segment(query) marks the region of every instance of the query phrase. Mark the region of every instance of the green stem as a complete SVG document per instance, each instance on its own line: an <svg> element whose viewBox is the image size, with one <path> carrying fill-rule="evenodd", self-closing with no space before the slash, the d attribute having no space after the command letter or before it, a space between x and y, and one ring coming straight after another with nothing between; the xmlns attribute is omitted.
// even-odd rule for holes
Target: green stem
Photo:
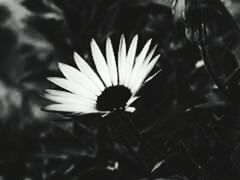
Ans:
<svg viewBox="0 0 240 180"><path fill-rule="evenodd" d="M129 143L126 137L123 137L123 143L126 148L128 151L136 161L136 165L139 166L140 170L141 168L141 172L145 175L148 175L149 169L146 165L144 161L142 159L137 153L138 152L135 152L129 144Z"/></svg>
<svg viewBox="0 0 240 180"><path fill-rule="evenodd" d="M131 129L133 134L135 137L135 138L139 140L139 142L143 144L145 148L155 155L157 158L161 160L169 158L167 156L167 155L161 152L155 150L141 135L135 127L131 119L131 118L124 114L125 115L121 115L124 113L118 113L119 116L121 121L122 121L124 125L125 124L126 127Z"/></svg>
<svg viewBox="0 0 240 180"><path fill-rule="evenodd" d="M206 33L206 28L204 24L202 24L200 31L199 29L200 40L199 47L202 58L204 62L204 64L208 73L209 73L213 80L220 90L222 90L222 92L227 93L226 88L223 83L217 76L214 70L211 65L209 56L207 46L205 42L206 36L207 36Z"/></svg>
<svg viewBox="0 0 240 180"><path fill-rule="evenodd" d="M98 121L98 125L97 140L97 152L96 156L97 160L97 163L99 167L105 167L107 164L107 156L106 158L107 151L106 153L107 149L106 147L107 141L106 143L107 133L107 127L106 118L103 118Z"/></svg>

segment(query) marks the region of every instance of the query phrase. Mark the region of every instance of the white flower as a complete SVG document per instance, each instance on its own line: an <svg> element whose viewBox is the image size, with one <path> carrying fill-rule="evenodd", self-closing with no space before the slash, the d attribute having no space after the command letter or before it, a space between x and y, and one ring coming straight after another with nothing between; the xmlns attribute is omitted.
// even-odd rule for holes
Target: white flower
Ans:
<svg viewBox="0 0 240 180"><path fill-rule="evenodd" d="M138 98L136 94L141 87L143 85L148 81L146 79L158 60L160 55L153 56L156 49L156 45L150 51L151 39L147 41L143 48L137 56L137 48L138 36L135 35L130 44L129 50L126 49L126 44L124 36L121 37L118 52L117 61L111 41L108 37L106 44L106 59L94 40L91 41L91 50L97 73L93 70L83 58L76 53L74 53L74 59L78 69L68 65L61 63L58 64L60 70L66 78L54 77L49 77L47 80L68 91L48 89L46 91L45 97L55 103L45 107L46 110L51 111L74 113L80 114L95 113L101 113L105 115L115 110L121 109L130 112L134 112L135 108L130 105Z"/></svg>

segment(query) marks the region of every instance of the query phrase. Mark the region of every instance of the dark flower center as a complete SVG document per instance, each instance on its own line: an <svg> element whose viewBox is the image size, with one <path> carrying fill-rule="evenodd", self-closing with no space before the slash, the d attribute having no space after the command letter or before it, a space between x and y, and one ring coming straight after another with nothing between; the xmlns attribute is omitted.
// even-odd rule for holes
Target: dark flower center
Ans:
<svg viewBox="0 0 240 180"><path fill-rule="evenodd" d="M125 109L123 108L125 107L127 102L131 96L132 95L130 90L127 88L123 86L112 86L107 88L106 88L98 98L97 101L97 109L101 111L109 111L121 109Z"/></svg>

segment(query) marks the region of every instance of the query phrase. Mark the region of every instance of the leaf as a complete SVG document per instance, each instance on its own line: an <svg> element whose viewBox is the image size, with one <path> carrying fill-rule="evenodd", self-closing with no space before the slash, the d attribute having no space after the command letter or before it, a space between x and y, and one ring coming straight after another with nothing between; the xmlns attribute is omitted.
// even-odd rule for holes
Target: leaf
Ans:
<svg viewBox="0 0 240 180"><path fill-rule="evenodd" d="M236 169L238 169L239 172L240 170L240 144L238 144L234 149L231 155L231 159L233 163L233 165L234 165Z"/></svg>

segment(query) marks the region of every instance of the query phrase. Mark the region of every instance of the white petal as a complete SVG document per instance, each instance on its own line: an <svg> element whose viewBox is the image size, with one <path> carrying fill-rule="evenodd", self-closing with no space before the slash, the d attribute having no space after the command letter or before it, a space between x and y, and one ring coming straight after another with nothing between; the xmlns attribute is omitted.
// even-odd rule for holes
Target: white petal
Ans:
<svg viewBox="0 0 240 180"><path fill-rule="evenodd" d="M59 68L64 75L67 79L81 84L81 85L85 87L94 93L94 94L99 95L101 94L101 90L86 76L84 74L73 67L65 64L63 63L59 63Z"/></svg>
<svg viewBox="0 0 240 180"><path fill-rule="evenodd" d="M142 50L138 56L137 55L136 61L131 74L130 77L129 84L128 82L128 87L132 87L134 83L135 79L138 75L139 70L141 67L146 57L148 51L151 44L151 40L152 42L151 38L150 40L148 40L146 44L144 46Z"/></svg>
<svg viewBox="0 0 240 180"><path fill-rule="evenodd" d="M74 55L74 59L76 64L81 72L85 74L93 83L95 83L100 90L103 91L105 88L102 82L99 78L98 76L92 69L84 59L75 52Z"/></svg>
<svg viewBox="0 0 240 180"><path fill-rule="evenodd" d="M129 106L139 98L138 96L133 96L135 97L131 97L126 104L128 106Z"/></svg>
<svg viewBox="0 0 240 180"><path fill-rule="evenodd" d="M114 52L111 41L108 37L106 44L106 53L107 61L108 65L111 78L112 82L113 85L117 85L118 83L118 75L116 62L114 54Z"/></svg>
<svg viewBox="0 0 240 180"><path fill-rule="evenodd" d="M138 35L135 35L134 38L133 38L131 43L129 49L126 60L126 63L124 69L125 67L125 74L126 72L124 79L125 77L124 82L124 83L127 87L129 79L129 78L133 68L135 58L136 58L137 43L138 41Z"/></svg>
<svg viewBox="0 0 240 180"><path fill-rule="evenodd" d="M102 113L101 117L103 118L107 116L112 112L110 111L99 111L99 113Z"/></svg>
<svg viewBox="0 0 240 180"><path fill-rule="evenodd" d="M96 112L97 110L93 108L85 107L80 105L66 104L52 104L47 106L46 105L45 110L52 111L68 112L79 113L89 113Z"/></svg>
<svg viewBox="0 0 240 180"><path fill-rule="evenodd" d="M141 51L137 57L136 61L141 62L143 62L147 54L147 53L149 50L151 43L152 39L149 39L146 43ZM153 50L155 49L152 50L154 54L154 52Z"/></svg>
<svg viewBox="0 0 240 180"><path fill-rule="evenodd" d="M159 74L162 70L161 69L159 70L148 78L146 79L144 83L146 83L153 79L153 78Z"/></svg>
<svg viewBox="0 0 240 180"><path fill-rule="evenodd" d="M161 55L158 55L154 57L150 63L146 65L146 68L144 72L145 76L144 80L152 70L157 62L160 56Z"/></svg>
<svg viewBox="0 0 240 180"><path fill-rule="evenodd" d="M47 94L54 96L60 96L64 98L70 98L68 97L78 99L80 101L84 104L84 103L89 104L96 104L96 100L90 99L86 97L76 94L73 94L69 92L58 90L48 89L46 90Z"/></svg>
<svg viewBox="0 0 240 180"><path fill-rule="evenodd" d="M154 49L152 49L144 60L144 61L141 62L141 60L139 64L136 64L136 66L134 70L134 72L132 76L131 83L130 82L128 87L131 89L134 85L135 87L136 82L142 75L142 73L140 72L144 71L144 70L151 59L157 47L157 45L152 48Z"/></svg>
<svg viewBox="0 0 240 180"><path fill-rule="evenodd" d="M79 97L79 95L70 93L70 92L60 90L50 89L46 89L46 91L45 89L46 93L57 96L62 96L66 97L73 96ZM81 95L80 97L82 97Z"/></svg>
<svg viewBox="0 0 240 180"><path fill-rule="evenodd" d="M127 107L126 106L125 111L132 113L135 112L136 108L134 107Z"/></svg>
<svg viewBox="0 0 240 180"><path fill-rule="evenodd" d="M51 94L46 94L43 96L51 101L58 103L65 104L76 104L85 106L90 107L96 107L96 103L94 101L88 100L85 98L80 97L82 96L72 94L72 95L59 96Z"/></svg>
<svg viewBox="0 0 240 180"><path fill-rule="evenodd" d="M134 85L134 86L131 87L131 92L132 90L133 95L136 94L139 89L142 85L144 80L145 80L149 73L150 73L157 62L159 57L160 57L160 55L156 55L158 56L155 56L151 62L142 67L141 71L139 72L139 76Z"/></svg>
<svg viewBox="0 0 240 180"><path fill-rule="evenodd" d="M151 58L152 60L153 55L155 52L157 48L157 45L155 45L151 51L149 53L146 58L144 62L145 64L150 62Z"/></svg>
<svg viewBox="0 0 240 180"><path fill-rule="evenodd" d="M157 62L160 57L160 55L156 55L151 61L150 63L146 64L146 68L147 66L146 70L147 74L146 73L146 77L148 74L153 68Z"/></svg>
<svg viewBox="0 0 240 180"><path fill-rule="evenodd" d="M93 58L96 68L98 72L101 77L102 81L103 80L107 87L111 86L111 81L108 68L104 57L102 53L94 39L92 39L91 44L91 49Z"/></svg>
<svg viewBox="0 0 240 180"><path fill-rule="evenodd" d="M93 100L96 100L97 98L97 96L85 88L74 82L64 79L64 78L51 77L46 79L48 79L48 80L57 85L67 90L76 94L78 94Z"/></svg>
<svg viewBox="0 0 240 180"><path fill-rule="evenodd" d="M122 85L124 80L125 72L125 68L124 70L126 58L126 44L125 40L124 35L122 35L120 40L118 54L118 64L119 80L119 84Z"/></svg>

